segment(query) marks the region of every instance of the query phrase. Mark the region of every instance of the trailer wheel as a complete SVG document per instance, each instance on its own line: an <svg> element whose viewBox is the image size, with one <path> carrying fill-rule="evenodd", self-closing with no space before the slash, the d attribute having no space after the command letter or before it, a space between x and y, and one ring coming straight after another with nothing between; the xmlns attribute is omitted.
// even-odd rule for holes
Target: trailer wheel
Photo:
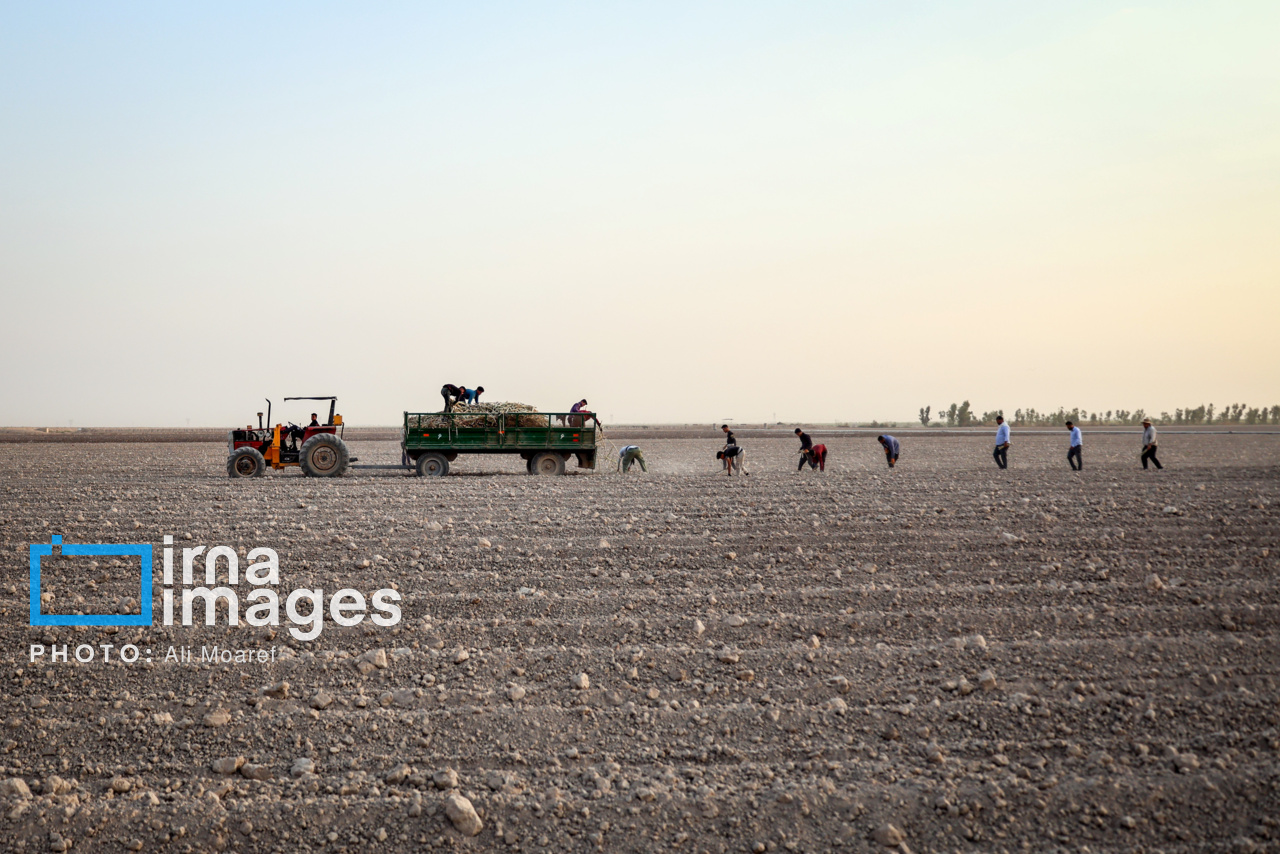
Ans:
<svg viewBox="0 0 1280 854"><path fill-rule="evenodd" d="M344 473L349 463L349 452L342 439L330 433L321 433L313 436L304 443L299 452L299 463L305 475L315 477L337 477Z"/></svg>
<svg viewBox="0 0 1280 854"><path fill-rule="evenodd" d="M265 470L266 465L265 460L261 453L252 447L243 447L235 450L229 455L227 463L227 472L229 477L236 478L261 477Z"/></svg>
<svg viewBox="0 0 1280 854"><path fill-rule="evenodd" d="M537 475L563 475L565 471L565 461L558 453L544 452L535 456L530 463L530 473Z"/></svg>
<svg viewBox="0 0 1280 854"><path fill-rule="evenodd" d="M449 462L444 455L437 453L426 453L419 457L416 464L418 476L425 476L441 477L447 475L449 468Z"/></svg>

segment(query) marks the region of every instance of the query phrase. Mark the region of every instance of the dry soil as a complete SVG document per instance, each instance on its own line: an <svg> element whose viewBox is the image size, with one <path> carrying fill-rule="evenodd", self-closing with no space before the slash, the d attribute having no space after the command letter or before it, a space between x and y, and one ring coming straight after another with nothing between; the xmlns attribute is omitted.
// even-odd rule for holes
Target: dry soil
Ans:
<svg viewBox="0 0 1280 854"><path fill-rule="evenodd" d="M230 481L219 444L7 445L0 449L0 653L3 657L0 832L13 851L407 851L411 850L676 851L1280 851L1280 598L1274 576L1280 555L1280 436L1164 436L1162 473L1140 469L1137 435L1086 435L1084 473L1067 470L1064 436L1016 436L1008 472L993 467L987 436L912 437L892 472L870 436L816 437L832 448L827 472L795 471L794 439L747 441L749 477L722 477L713 457L720 438L710 430L705 440L645 440L650 473L614 474L608 457L597 474L534 479L507 458L461 458L447 479L421 479L381 470L316 481L297 472ZM272 547L280 554L280 590L396 587L403 596L399 625L340 627L327 618L319 639L300 643L282 627L28 627L28 548L57 534L70 543L153 543L158 623L162 536L182 546ZM138 612L136 567L67 557L48 568L46 613ZM110 662L29 661L30 645L114 645ZM275 663L200 663L201 648L275 650ZM365 442L353 450L368 463L398 459L394 443ZM170 646L194 651L191 663L162 660ZM125 643L143 651L132 665L116 660Z"/></svg>

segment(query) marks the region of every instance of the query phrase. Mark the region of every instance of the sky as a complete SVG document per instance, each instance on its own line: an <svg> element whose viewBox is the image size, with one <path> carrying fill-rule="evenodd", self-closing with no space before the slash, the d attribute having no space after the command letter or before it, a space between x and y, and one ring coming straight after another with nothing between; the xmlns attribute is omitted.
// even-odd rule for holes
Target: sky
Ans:
<svg viewBox="0 0 1280 854"><path fill-rule="evenodd" d="M335 394L349 426L398 424L403 411L439 409L441 383L485 386L485 397L562 411L579 398L614 423L905 420L968 398L974 409L1173 409L1207 403L1280 404L1280 63L1278 3L775 2L697 3L2 3L0 29L0 426L228 426L249 422L265 397Z"/></svg>

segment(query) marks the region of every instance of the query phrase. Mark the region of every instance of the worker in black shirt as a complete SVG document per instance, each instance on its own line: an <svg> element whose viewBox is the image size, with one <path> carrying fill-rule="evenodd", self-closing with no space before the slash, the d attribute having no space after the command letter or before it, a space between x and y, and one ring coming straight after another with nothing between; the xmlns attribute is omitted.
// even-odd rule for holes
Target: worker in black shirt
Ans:
<svg viewBox="0 0 1280 854"><path fill-rule="evenodd" d="M806 462L810 462L813 448L811 437L800 428L796 428L794 432L799 438L801 445L799 451L801 456L797 471L801 471ZM816 467L816 462L812 463Z"/></svg>
<svg viewBox="0 0 1280 854"><path fill-rule="evenodd" d="M717 458L721 460L728 475L732 476L735 465L742 474L747 474L743 467L744 450L736 443L736 437L727 425L722 425L722 430L726 435L726 442L723 449L717 453Z"/></svg>
<svg viewBox="0 0 1280 854"><path fill-rule="evenodd" d="M447 413L451 411L455 403L457 403L461 395L461 388L453 384L446 384L442 386L441 393L444 400L444 407L443 411Z"/></svg>

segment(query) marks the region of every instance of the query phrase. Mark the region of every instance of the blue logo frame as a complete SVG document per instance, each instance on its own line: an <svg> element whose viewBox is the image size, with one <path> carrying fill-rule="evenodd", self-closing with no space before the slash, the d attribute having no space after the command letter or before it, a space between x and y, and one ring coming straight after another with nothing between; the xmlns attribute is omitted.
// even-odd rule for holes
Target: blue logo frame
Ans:
<svg viewBox="0 0 1280 854"><path fill-rule="evenodd" d="M30 544L30 586L29 601L31 626L153 626L152 571L152 546L148 544L63 544L61 535L53 535L49 545ZM40 572L41 556L53 556L53 546L62 546L62 554L70 556L138 556L141 560L140 599L141 606L139 615L46 615L41 613Z"/></svg>

